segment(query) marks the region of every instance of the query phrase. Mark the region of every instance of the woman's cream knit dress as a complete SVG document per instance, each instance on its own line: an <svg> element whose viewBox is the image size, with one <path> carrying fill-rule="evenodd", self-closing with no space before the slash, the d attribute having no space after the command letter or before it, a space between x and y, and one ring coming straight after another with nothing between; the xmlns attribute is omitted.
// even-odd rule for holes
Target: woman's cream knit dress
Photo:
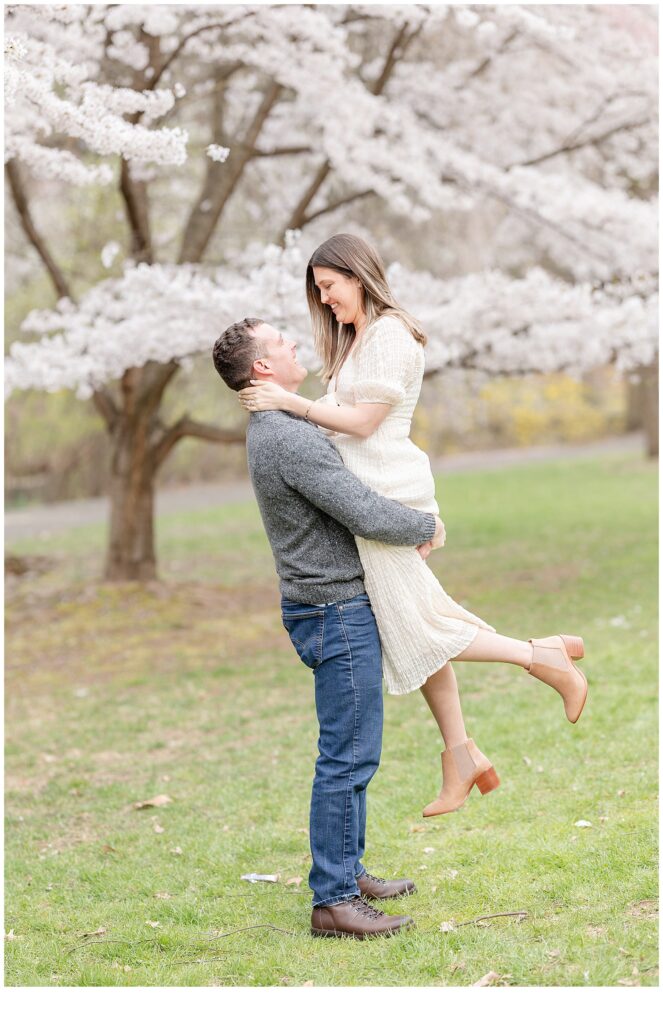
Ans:
<svg viewBox="0 0 663 1024"><path fill-rule="evenodd" d="M409 438L411 420L420 392L424 368L424 349L397 318L387 315L374 322L352 352L320 402L347 405L362 403L388 403L392 408L377 430L367 439L327 431L349 469L377 493L424 512L439 513L429 459ZM433 674L470 644L480 627L495 630L451 599L415 548L397 547L357 537L356 542L365 574L365 585L376 619L382 644L384 681L389 694L405 694L420 687Z"/></svg>

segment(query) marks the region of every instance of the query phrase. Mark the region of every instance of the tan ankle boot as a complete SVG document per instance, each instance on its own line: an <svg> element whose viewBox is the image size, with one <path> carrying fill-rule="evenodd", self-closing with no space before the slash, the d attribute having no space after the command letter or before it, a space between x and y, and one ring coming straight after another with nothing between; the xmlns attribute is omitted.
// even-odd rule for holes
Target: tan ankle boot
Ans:
<svg viewBox="0 0 663 1024"><path fill-rule="evenodd" d="M424 808L422 816L432 816L456 811L465 801L472 787L475 783L482 794L488 793L499 785L499 779L490 761L478 748L472 739L468 738L463 744L442 751L442 768L443 784L438 798Z"/></svg>
<svg viewBox="0 0 663 1024"><path fill-rule="evenodd" d="M529 639L532 646L532 660L529 673L552 687L562 696L566 715L570 723L575 723L583 710L587 695L588 687L586 676L573 664L573 659L581 659L584 655L584 646L582 638L573 636L557 635L539 639Z"/></svg>

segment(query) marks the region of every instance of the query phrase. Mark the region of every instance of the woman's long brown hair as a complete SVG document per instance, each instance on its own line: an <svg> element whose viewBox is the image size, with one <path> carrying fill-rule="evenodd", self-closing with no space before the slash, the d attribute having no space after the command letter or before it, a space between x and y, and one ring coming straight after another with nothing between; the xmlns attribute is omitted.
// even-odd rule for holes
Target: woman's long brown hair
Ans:
<svg viewBox="0 0 663 1024"><path fill-rule="evenodd" d="M383 263L374 248L358 236L350 234L336 234L320 245L311 256L306 270L306 292L311 317L315 348L322 361L321 377L326 382L333 378L344 361L354 342L356 333L353 324L338 324L330 306L322 304L312 267L321 267L335 271L349 278L356 277L361 282L363 308L367 318L366 330L380 317L387 314L397 317L420 345L426 345L427 338L420 324L400 306L392 294L387 282Z"/></svg>

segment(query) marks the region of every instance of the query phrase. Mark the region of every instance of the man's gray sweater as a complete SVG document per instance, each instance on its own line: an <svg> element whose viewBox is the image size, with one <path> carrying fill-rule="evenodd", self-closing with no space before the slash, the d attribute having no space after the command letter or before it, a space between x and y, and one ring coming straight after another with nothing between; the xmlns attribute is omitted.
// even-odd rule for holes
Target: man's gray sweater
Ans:
<svg viewBox="0 0 663 1024"><path fill-rule="evenodd" d="M433 514L419 512L379 495L366 486L346 468L337 449L327 436L312 423L285 412L270 411L251 414L247 434L247 450L249 471L263 521L274 556L283 598L307 604L321 604L351 599L364 591L364 575L353 535L399 546L415 546L432 539L436 524Z"/></svg>

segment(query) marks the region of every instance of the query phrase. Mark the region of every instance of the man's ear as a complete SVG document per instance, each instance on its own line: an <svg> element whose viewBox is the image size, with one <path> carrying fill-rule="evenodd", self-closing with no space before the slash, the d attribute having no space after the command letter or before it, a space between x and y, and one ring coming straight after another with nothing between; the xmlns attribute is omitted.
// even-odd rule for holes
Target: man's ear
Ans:
<svg viewBox="0 0 663 1024"><path fill-rule="evenodd" d="M273 376L273 371L267 359L259 358L253 361L251 376L255 378L257 375L268 376Z"/></svg>

